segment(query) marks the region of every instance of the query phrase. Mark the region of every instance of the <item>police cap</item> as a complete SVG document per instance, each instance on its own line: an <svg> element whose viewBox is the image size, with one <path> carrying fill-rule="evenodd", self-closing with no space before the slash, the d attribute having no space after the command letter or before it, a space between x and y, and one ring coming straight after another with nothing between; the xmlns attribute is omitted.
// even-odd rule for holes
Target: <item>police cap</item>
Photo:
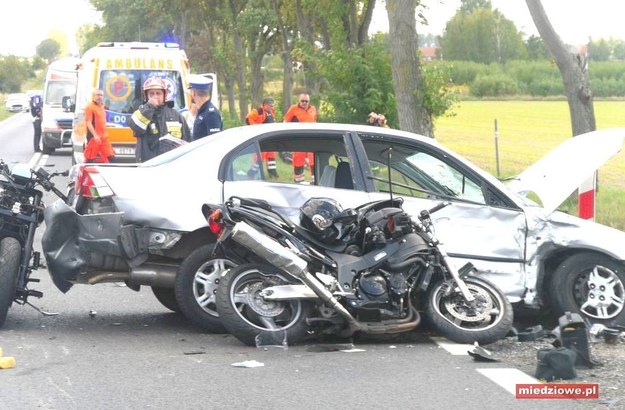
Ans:
<svg viewBox="0 0 625 410"><path fill-rule="evenodd" d="M189 78L189 89L206 90L210 90L210 89L212 85L212 80L200 75L191 75Z"/></svg>

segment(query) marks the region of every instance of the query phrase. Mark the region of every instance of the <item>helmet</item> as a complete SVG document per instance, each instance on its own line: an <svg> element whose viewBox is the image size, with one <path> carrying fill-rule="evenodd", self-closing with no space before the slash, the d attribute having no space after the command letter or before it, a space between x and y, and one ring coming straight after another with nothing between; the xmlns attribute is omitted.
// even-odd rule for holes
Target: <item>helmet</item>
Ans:
<svg viewBox="0 0 625 410"><path fill-rule="evenodd" d="M334 225L333 218L341 213L342 209L341 205L333 199L329 198L311 198L303 204L300 210L300 225L307 230L317 239L325 243L330 243L338 237L339 231Z"/></svg>
<svg viewBox="0 0 625 410"><path fill-rule="evenodd" d="M165 83L161 78L155 77L151 77L144 81L142 88L144 96L146 100L148 99L147 94L147 90L163 90L164 94L164 100L167 101L167 87Z"/></svg>

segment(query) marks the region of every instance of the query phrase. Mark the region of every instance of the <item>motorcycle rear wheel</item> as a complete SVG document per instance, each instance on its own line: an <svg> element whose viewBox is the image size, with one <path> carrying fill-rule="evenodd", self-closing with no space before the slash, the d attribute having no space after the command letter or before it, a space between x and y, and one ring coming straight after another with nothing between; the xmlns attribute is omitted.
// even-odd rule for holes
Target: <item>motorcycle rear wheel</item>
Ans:
<svg viewBox="0 0 625 410"><path fill-rule="evenodd" d="M293 283L293 279L272 265L262 264L243 264L231 269L223 276L217 291L216 304L218 313L226 329L239 340L248 346L257 346L257 339L273 340L290 345L296 344L306 337L308 328L305 320L310 315L311 303L300 299L284 301L272 301L264 299L259 293L264 289L272 286Z"/></svg>
<svg viewBox="0 0 625 410"><path fill-rule="evenodd" d="M450 282L443 282L436 284L428 295L426 311L426 317L433 326L441 335L454 342L470 344L477 342L481 345L492 343L505 337L512 328L513 316L512 306L500 289L490 282L484 279L475 277L466 277L465 282L471 293L475 298L476 305L474 307L466 303L460 291L457 287L446 295Z"/></svg>
<svg viewBox="0 0 625 410"><path fill-rule="evenodd" d="M7 316L8 310L14 299L17 286L21 253L21 244L14 238L8 237L0 240L0 328L4 325Z"/></svg>

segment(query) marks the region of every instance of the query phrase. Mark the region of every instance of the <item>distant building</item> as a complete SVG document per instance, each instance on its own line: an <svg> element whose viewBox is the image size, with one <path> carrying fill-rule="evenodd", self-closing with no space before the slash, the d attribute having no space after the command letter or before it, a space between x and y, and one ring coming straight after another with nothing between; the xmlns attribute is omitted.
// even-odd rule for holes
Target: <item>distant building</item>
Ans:
<svg viewBox="0 0 625 410"><path fill-rule="evenodd" d="M421 54L422 60L423 61L427 62L428 61L438 60L442 60L442 56L439 47L427 46L422 46L424 47L419 47L419 50Z"/></svg>

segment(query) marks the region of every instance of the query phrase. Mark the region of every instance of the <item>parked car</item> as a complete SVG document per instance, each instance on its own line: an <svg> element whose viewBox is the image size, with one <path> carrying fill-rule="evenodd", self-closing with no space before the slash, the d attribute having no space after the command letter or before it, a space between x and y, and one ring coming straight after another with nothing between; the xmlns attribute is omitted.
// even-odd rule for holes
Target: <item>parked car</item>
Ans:
<svg viewBox="0 0 625 410"><path fill-rule="evenodd" d="M59 201L46 209L43 248L54 283L64 292L77 283L124 281L131 287L152 286L159 301L173 310L183 309L188 316L196 315L194 323L202 324L197 312L215 318L214 294L221 272L230 266L228 261L211 261L209 244L215 241L200 210L203 203L221 203L232 195L264 199L297 222L300 206L311 197L334 197L345 208L395 195L404 197L404 209L413 216L443 200L453 203L434 215L437 234L458 266L471 261L481 275L498 285L516 307L551 308L558 314L567 311L578 312L592 321L610 324L625 317L625 232L560 212L555 209L601 164L622 148L625 129L604 130L572 138L507 185L430 138L391 129L356 125L295 123L258 125L230 129L170 151L142 164L77 165L72 169L73 197L71 206ZM256 163L264 152L311 152L304 181L295 184L291 165L280 161L277 179ZM188 256L202 245L209 246L194 263L183 263ZM528 191L541 197L542 206L526 198ZM176 280L183 275L191 275L191 280ZM182 263L187 273L178 268Z"/></svg>
<svg viewBox="0 0 625 410"><path fill-rule="evenodd" d="M6 101L5 106L8 111L13 112L23 112L29 110L29 96L25 93L14 93L8 95Z"/></svg>

